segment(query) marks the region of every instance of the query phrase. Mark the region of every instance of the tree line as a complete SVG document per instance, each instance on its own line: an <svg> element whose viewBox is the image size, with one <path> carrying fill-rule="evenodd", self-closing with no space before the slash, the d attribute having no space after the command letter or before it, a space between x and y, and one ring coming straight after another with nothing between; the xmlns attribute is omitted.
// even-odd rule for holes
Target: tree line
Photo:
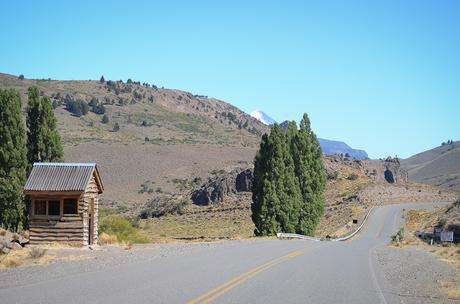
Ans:
<svg viewBox="0 0 460 304"><path fill-rule="evenodd" d="M287 130L283 130L277 123L273 126L269 135L264 134L254 162L254 177L252 189L252 219L256 227L255 235L274 235L278 232L285 232L312 235L324 211L324 190L326 182L325 169L322 160L322 151L318 139L312 130L308 116L305 113L298 129L294 121L289 123Z"/></svg>
<svg viewBox="0 0 460 304"><path fill-rule="evenodd" d="M21 110L22 104L19 92L13 89L0 89L0 226L14 231L27 226L27 210L22 191L27 176L30 172L34 162L56 162L63 161L63 148L57 128L57 123L50 98L46 96L41 96L37 87L29 87L28 92L27 115L25 124Z"/></svg>

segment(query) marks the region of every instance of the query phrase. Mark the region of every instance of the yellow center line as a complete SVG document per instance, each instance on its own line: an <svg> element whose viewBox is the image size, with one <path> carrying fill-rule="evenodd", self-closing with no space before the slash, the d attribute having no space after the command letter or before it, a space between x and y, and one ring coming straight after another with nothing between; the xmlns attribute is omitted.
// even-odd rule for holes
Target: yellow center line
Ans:
<svg viewBox="0 0 460 304"><path fill-rule="evenodd" d="M220 296L226 293L232 289L237 286L258 274L286 260L300 255L304 252L301 250L297 250L286 255L275 259L240 275L237 277L223 284L218 286L195 299L189 302L188 304L205 304L210 302Z"/></svg>

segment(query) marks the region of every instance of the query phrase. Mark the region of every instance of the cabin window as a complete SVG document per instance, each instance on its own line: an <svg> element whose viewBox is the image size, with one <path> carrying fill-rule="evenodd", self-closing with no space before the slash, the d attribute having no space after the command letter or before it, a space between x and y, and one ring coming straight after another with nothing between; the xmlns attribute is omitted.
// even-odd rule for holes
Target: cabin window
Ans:
<svg viewBox="0 0 460 304"><path fill-rule="evenodd" d="M35 200L34 205L34 214L37 215L46 215L46 200Z"/></svg>
<svg viewBox="0 0 460 304"><path fill-rule="evenodd" d="M66 199L64 200L63 213L65 214L74 215L78 214L78 204L76 199Z"/></svg>
<svg viewBox="0 0 460 304"><path fill-rule="evenodd" d="M60 214L60 200L49 200L48 203L48 215L53 216L59 216Z"/></svg>

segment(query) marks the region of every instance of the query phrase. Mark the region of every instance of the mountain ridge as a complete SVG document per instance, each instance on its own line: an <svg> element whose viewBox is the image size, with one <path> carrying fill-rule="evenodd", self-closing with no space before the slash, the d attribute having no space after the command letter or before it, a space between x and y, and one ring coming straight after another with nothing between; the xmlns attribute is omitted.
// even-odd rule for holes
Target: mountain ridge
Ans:
<svg viewBox="0 0 460 304"><path fill-rule="evenodd" d="M366 151L352 148L344 142L340 141L331 140L320 138L318 138L324 155L342 155L345 157L357 160L364 160L369 159L368 155ZM286 120L280 124L284 131L287 131L289 121Z"/></svg>

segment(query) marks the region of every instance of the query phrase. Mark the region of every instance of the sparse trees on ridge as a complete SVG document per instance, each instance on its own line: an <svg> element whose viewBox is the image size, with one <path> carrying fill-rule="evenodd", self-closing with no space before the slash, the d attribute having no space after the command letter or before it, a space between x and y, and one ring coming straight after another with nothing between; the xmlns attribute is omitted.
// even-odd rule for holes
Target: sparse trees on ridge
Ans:
<svg viewBox="0 0 460 304"><path fill-rule="evenodd" d="M298 130L295 122L291 122L285 135L279 125L275 124L271 130L270 135L263 135L260 148L255 157L253 191L252 218L256 226L255 235L273 235L281 231L312 235L324 211L324 200L323 193L326 181L325 169L322 160L321 148L315 134L311 131L310 122L307 115L305 114Z"/></svg>
<svg viewBox="0 0 460 304"><path fill-rule="evenodd" d="M27 156L30 169L34 162L58 162L63 160L63 149L60 137L57 128L57 123L50 98L46 96L40 97L40 95L37 87L30 87L28 93L27 126L28 130L27 137L27 148L28 146Z"/></svg>

